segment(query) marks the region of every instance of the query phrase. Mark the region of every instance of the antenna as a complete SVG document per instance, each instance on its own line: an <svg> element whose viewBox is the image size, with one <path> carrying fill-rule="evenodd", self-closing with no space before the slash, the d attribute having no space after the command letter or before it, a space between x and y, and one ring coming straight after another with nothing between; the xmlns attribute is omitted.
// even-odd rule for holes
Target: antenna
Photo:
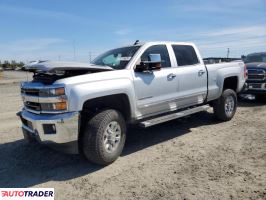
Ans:
<svg viewBox="0 0 266 200"><path fill-rule="evenodd" d="M229 58L230 50L230 48L227 48L227 60Z"/></svg>
<svg viewBox="0 0 266 200"><path fill-rule="evenodd" d="M136 40L134 44L135 45L139 44L139 40Z"/></svg>

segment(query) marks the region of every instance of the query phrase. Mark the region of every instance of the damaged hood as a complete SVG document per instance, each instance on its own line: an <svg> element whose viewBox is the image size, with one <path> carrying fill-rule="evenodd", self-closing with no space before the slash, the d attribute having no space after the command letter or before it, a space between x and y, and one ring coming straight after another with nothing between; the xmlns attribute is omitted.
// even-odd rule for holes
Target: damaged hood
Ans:
<svg viewBox="0 0 266 200"><path fill-rule="evenodd" d="M109 71L114 69L108 66L101 66L92 64L76 62L55 61L34 61L24 66L26 70L36 72L34 71L53 72L57 70L62 71L70 70L73 71L78 70L82 70L101 71Z"/></svg>

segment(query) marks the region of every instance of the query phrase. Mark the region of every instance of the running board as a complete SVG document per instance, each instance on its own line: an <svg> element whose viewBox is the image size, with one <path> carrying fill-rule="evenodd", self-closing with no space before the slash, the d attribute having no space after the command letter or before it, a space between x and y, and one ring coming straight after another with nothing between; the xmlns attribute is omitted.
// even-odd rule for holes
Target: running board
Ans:
<svg viewBox="0 0 266 200"><path fill-rule="evenodd" d="M211 107L208 105L205 105L201 106L189 109L174 113L167 115L162 116L157 118L149 119L151 120L144 121L140 123L140 126L145 127L145 128L148 127L161 123L169 121L175 119L183 117L189 115L199 112L208 110Z"/></svg>

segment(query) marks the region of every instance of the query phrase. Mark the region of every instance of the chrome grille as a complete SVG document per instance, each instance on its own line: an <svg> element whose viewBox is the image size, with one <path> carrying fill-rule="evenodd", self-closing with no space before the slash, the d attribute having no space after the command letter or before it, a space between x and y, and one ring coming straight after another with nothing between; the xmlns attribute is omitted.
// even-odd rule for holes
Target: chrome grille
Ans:
<svg viewBox="0 0 266 200"><path fill-rule="evenodd" d="M54 103L58 103L68 99L67 98L66 95L53 95L48 92L50 90L57 88L63 87L65 86L59 84L55 85L49 85L49 86L38 83L30 82L25 82L21 84L21 94L23 101L24 105L24 109L25 109L30 112L37 114L46 113L60 113L65 112L68 110L53 110L53 107Z"/></svg>
<svg viewBox="0 0 266 200"><path fill-rule="evenodd" d="M21 88L21 93L27 95L35 96L39 96L39 89Z"/></svg>
<svg viewBox="0 0 266 200"><path fill-rule="evenodd" d="M248 80L251 80L262 81L266 79L266 71L262 69L248 69Z"/></svg>
<svg viewBox="0 0 266 200"><path fill-rule="evenodd" d="M27 108L34 111L41 111L41 105L38 103L26 101L24 104L26 108Z"/></svg>

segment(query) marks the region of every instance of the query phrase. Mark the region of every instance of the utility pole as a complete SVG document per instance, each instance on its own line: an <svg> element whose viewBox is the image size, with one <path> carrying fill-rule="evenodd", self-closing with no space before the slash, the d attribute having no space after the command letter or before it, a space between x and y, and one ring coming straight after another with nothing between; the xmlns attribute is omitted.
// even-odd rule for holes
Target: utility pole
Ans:
<svg viewBox="0 0 266 200"><path fill-rule="evenodd" d="M227 48L227 60L229 58L230 50L231 49Z"/></svg>

